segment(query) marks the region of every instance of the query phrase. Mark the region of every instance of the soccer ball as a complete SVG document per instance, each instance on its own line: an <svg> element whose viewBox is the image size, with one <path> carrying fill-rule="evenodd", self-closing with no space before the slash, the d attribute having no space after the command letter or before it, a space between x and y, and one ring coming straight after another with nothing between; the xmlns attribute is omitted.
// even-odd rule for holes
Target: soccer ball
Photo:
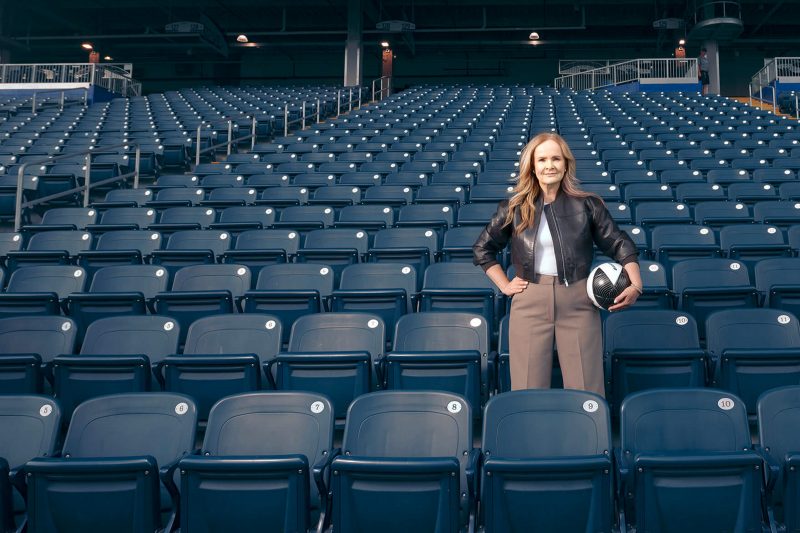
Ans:
<svg viewBox="0 0 800 533"><path fill-rule="evenodd" d="M587 293L590 299L595 306L602 309L607 309L614 304L614 299L630 285L630 281L627 274L622 266L617 263L607 262L609 263L603 263L594 268L587 279Z"/></svg>

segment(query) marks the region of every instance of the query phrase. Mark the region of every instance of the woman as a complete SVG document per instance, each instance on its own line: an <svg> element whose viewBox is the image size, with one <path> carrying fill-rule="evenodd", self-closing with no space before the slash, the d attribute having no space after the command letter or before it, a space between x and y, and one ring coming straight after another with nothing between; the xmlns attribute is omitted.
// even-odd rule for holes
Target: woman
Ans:
<svg viewBox="0 0 800 533"><path fill-rule="evenodd" d="M604 253L624 266L631 283L616 299L610 311L621 310L633 304L643 290L635 243L614 222L602 201L596 196L579 190L575 170L575 159L563 138L556 134L542 133L533 138L524 148L520 157L519 178L512 197L499 203L498 210L473 245L474 263L480 265L501 291L512 299L509 328L511 389L550 388L553 342L557 348L565 388L587 390L604 396L602 341L599 311L592 304L586 292L586 281L591 269L594 243ZM510 282L496 258L510 240L516 275Z"/></svg>

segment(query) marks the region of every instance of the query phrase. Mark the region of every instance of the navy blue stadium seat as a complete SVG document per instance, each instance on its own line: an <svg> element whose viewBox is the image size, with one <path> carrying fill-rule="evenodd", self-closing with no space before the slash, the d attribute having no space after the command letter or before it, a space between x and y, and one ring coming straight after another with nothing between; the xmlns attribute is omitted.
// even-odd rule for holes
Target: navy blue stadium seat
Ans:
<svg viewBox="0 0 800 533"><path fill-rule="evenodd" d="M505 393L494 397L486 406L483 426L480 495L483 524L486 532L507 532L525 530L548 532L580 531L611 532L616 520L613 506L611 425L608 406L599 396L582 391L564 390L527 390Z"/></svg>
<svg viewBox="0 0 800 533"><path fill-rule="evenodd" d="M270 379L275 375L274 386L281 390L307 390L323 394L331 399L337 419L343 420L350 404L359 395L382 388L380 368L385 350L385 326L378 316L360 312L349 313L312 314L298 318L293 324L287 351L266 364L265 372Z"/></svg>
<svg viewBox="0 0 800 533"><path fill-rule="evenodd" d="M428 265L436 261L438 250L438 246L436 233L433 229L419 228L390 228L376 232L373 245L368 252L368 262L388 262L408 264L415 268L417 275L417 290L421 289L424 272Z"/></svg>
<svg viewBox="0 0 800 533"><path fill-rule="evenodd" d="M312 313L318 313L329 309L329 300L334 287L334 277L332 268L322 265L308 263L306 264L278 264L265 266L260 270L256 284L255 290L245 292L238 309L246 313L264 313L278 316L283 326L283 342L288 343L292 325L297 318Z"/></svg>
<svg viewBox="0 0 800 533"><path fill-rule="evenodd" d="M167 290L168 278L165 268L154 265L122 265L100 268L92 279L88 292L77 292L69 294L66 300L67 313L74 319L78 327L78 338L82 339L85 331L89 324L98 319L117 315L143 315L154 308L154 300L157 294Z"/></svg>
<svg viewBox="0 0 800 533"><path fill-rule="evenodd" d="M164 267L172 277L182 267L199 264L214 264L232 245L231 235L225 230L183 230L171 234L164 249L155 250L151 252L151 262Z"/></svg>
<svg viewBox="0 0 800 533"><path fill-rule="evenodd" d="M196 401L199 420L207 420L209 411L216 401L229 395L261 389L261 368L274 358L281 351L281 323L276 317L256 313L241 315L215 315L199 318L189 326L185 344L181 355L173 355L165 358L160 369L163 378L165 390L188 395Z"/></svg>
<svg viewBox="0 0 800 533"><path fill-rule="evenodd" d="M704 387L707 380L707 359L705 351L701 349L696 322L691 316L677 311L663 310L641 310L633 309L623 313L612 313L604 320L604 346L609 399L617 410L627 395L645 389L669 387Z"/></svg>
<svg viewBox="0 0 800 533"><path fill-rule="evenodd" d="M151 389L151 369L158 366L164 357L178 352L179 326L172 318L148 315L108 317L94 321L87 329L79 355L65 355L55 357L52 365L54 394L61 406L65 418L69 418L77 405L87 399L112 393L147 391Z"/></svg>
<svg viewBox="0 0 800 533"><path fill-rule="evenodd" d="M161 528L169 532L176 524L179 496L174 477L180 459L192 452L195 437L196 413L192 400L186 396L163 393L114 394L86 401L76 409L65 438L61 458L37 458L27 463L28 483L28 513L31 530L40 532L125 530L130 531L155 531ZM161 512L167 517L162 522Z"/></svg>
<svg viewBox="0 0 800 533"><path fill-rule="evenodd" d="M730 309L711 314L707 320L707 348L715 366L712 386L729 391L743 399L750 415L755 416L757 400L760 394L771 388L800 383L800 326L797 317L781 309Z"/></svg>
<svg viewBox="0 0 800 533"><path fill-rule="evenodd" d="M39 317L35 320L24 317L0 318L0 394L8 394L39 393L43 391L44 378L50 376L50 365L54 357L61 354L72 354L76 344L76 327L74 322L68 318L60 317Z"/></svg>
<svg viewBox="0 0 800 533"><path fill-rule="evenodd" d="M86 270L90 280L98 269L106 266L143 264L149 262L153 251L160 249L162 245L162 237L159 232L147 230L119 230L101 234L93 250L83 251L78 254L78 264Z"/></svg>
<svg viewBox="0 0 800 533"><path fill-rule="evenodd" d="M386 356L386 385L388 389L419 390L443 390L459 394L465 397L478 415L494 386L495 353L490 351L490 331L486 320L475 314L456 312L420 312L405 315L398 320L396 325L393 350Z"/></svg>
<svg viewBox="0 0 800 533"><path fill-rule="evenodd" d="M75 292L82 292L86 283L86 274L82 268L70 265L40 265L20 268L11 273L5 292L0 294L0 317L27 315L60 315L68 296Z"/></svg>
<svg viewBox="0 0 800 533"><path fill-rule="evenodd" d="M92 235L87 231L64 230L55 230L33 234L29 240L24 250L6 252L6 265L9 271L25 266L38 265L63 265L73 263L79 253L91 249L92 243Z"/></svg>
<svg viewBox="0 0 800 533"><path fill-rule="evenodd" d="M752 448L745 407L740 398L725 392L707 389L660 389L640 392L630 396L623 402L621 410L618 496L620 504L624 504L625 520L638 531L669 530L698 533L716 530L735 531L761 531L761 458Z"/></svg>
<svg viewBox="0 0 800 533"><path fill-rule="evenodd" d="M27 517L25 513L25 501L27 497L25 464L30 460L39 457L51 457L55 455L59 434L61 413L57 403L53 400L44 396L17 394L0 395L0 530L5 532L24 531L27 525Z"/></svg>
<svg viewBox="0 0 800 533"><path fill-rule="evenodd" d="M224 398L213 407L199 454L186 457L180 461L181 481L181 530L208 533L227 530L233 523L236 530L245 533L319 530L325 522L328 494L323 479L332 458L333 430L333 411L330 401L322 396L300 392L272 392L243 394ZM314 528L314 513L320 515Z"/></svg>
<svg viewBox="0 0 800 533"><path fill-rule="evenodd" d="M711 259L688 259L677 263L673 266L672 283L677 300L677 308L691 314L697 321L701 339L705 338L705 319L713 312L733 307L746 308L758 307L759 301L758 294L751 282L746 266L739 261L721 258Z"/></svg>
<svg viewBox="0 0 800 533"><path fill-rule="evenodd" d="M251 286L251 272L246 266L234 264L192 265L181 268L175 273L170 291L160 292L154 298L154 313L174 318L180 326L181 335L178 342L183 343L190 324L196 320L209 315L231 313L235 311L237 303Z"/></svg>
<svg viewBox="0 0 800 533"><path fill-rule="evenodd" d="M457 531L468 524L474 527L475 513L474 500L477 453L472 447L472 414L468 403L461 396L438 392L383 391L362 396L355 400L349 409L342 447L343 454L335 458L331 466L332 520L333 531L403 533L411 531Z"/></svg>
<svg viewBox="0 0 800 533"><path fill-rule="evenodd" d="M760 449L765 456L765 476L768 488L767 501L777 522L776 527L790 531L800 529L800 495L797 476L798 452L800 445L798 434L794 429L800 424L800 387L793 385L769 390L759 397L757 408Z"/></svg>

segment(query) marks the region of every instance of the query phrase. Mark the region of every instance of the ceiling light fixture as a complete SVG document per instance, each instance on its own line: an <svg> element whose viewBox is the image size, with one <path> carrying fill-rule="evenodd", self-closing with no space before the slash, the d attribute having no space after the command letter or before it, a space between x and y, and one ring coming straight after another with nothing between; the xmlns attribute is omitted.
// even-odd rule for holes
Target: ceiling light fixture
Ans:
<svg viewBox="0 0 800 533"><path fill-rule="evenodd" d="M111 56L107 55L104 58L104 60L108 61L112 61L114 59Z"/></svg>
<svg viewBox="0 0 800 533"><path fill-rule="evenodd" d="M249 40L247 36L243 34L241 34L237 36L236 41L240 43L247 43Z"/></svg>
<svg viewBox="0 0 800 533"><path fill-rule="evenodd" d="M686 40L684 39L680 39L678 44L682 46L686 44Z"/></svg>
<svg viewBox="0 0 800 533"><path fill-rule="evenodd" d="M390 45L391 44L387 41L383 41L380 43L383 48L388 48Z"/></svg>
<svg viewBox="0 0 800 533"><path fill-rule="evenodd" d="M529 34L529 40L535 41L540 39L538 32L534 31Z"/></svg>
<svg viewBox="0 0 800 533"><path fill-rule="evenodd" d="M85 42L81 44L82 49L91 50L93 49L93 45L91 43Z"/></svg>

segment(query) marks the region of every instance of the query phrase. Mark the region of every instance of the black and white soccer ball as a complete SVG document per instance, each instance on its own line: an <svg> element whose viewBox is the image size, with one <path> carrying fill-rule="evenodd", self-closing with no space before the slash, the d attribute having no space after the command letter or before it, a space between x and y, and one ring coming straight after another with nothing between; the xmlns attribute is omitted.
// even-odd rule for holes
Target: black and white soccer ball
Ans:
<svg viewBox="0 0 800 533"><path fill-rule="evenodd" d="M630 285L630 281L626 272L620 263L607 262L599 265L592 270L587 280L587 292L590 299L595 306L602 309L607 309L614 304L614 299L626 289Z"/></svg>

